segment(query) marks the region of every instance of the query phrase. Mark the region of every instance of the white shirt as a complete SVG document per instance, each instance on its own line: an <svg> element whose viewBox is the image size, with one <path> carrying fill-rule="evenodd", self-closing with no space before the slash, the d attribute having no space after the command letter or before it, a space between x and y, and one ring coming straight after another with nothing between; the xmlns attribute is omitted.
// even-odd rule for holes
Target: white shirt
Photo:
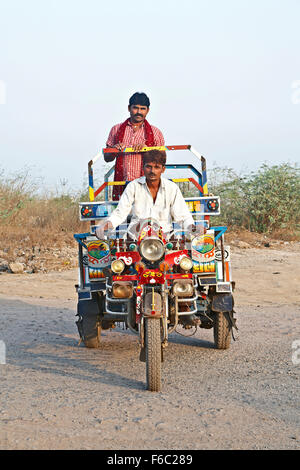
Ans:
<svg viewBox="0 0 300 470"><path fill-rule="evenodd" d="M165 178L161 177L160 185L155 202L146 183L146 179L144 175L128 184L120 199L117 207L109 218L114 228L124 222L132 209L132 218L131 223L151 217L159 222L164 232L170 232L172 229L172 222L183 222L185 227L195 222L190 212L179 188L175 183Z"/></svg>

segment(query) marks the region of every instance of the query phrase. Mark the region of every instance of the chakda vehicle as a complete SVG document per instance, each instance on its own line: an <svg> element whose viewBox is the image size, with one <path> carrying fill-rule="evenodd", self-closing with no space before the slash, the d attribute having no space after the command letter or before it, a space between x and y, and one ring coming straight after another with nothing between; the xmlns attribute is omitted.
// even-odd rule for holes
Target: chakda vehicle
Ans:
<svg viewBox="0 0 300 470"><path fill-rule="evenodd" d="M151 219L140 221L132 227L130 220L109 232L100 240L95 236L96 222L109 216L118 203L109 199L109 186L127 184L123 181L108 181L115 168L113 166L105 176L104 182L98 189L94 190L93 165L104 153L121 153L116 149L105 148L88 163L89 187L89 201L80 203L80 220L90 222L90 232L73 235L78 243L79 271L79 282L76 286L78 296L77 325L80 337L86 347L96 348L100 347L101 330L113 328L117 322L124 325L140 338L140 360L146 362L146 381L148 391L159 391L161 387L161 364L163 360L163 352L168 343L168 336L180 328L190 329L192 333L199 327L213 330L214 341L216 349L226 349L230 347L232 328L236 328L233 295L234 283L231 279L230 249L224 242L225 226L211 226L209 217L220 214L220 198L208 193L206 170L206 160L190 145L145 148L141 151L156 149L168 151L189 150L201 161L201 172L191 164L166 165L167 169L193 171L195 178L171 178L176 183L188 182L196 187L197 196L184 198L195 221L195 232L189 232L177 224L170 233L163 233L158 221ZM104 190L104 200L95 200ZM132 153L134 149L126 148L122 153L128 152Z"/></svg>

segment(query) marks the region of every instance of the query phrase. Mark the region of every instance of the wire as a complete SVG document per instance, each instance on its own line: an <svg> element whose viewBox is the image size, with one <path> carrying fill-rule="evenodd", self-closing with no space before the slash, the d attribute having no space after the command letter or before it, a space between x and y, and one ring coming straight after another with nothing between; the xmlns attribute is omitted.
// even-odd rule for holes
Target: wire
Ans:
<svg viewBox="0 0 300 470"><path fill-rule="evenodd" d="M175 332L180 335L184 337L190 337L194 335L195 335L196 331L197 332L198 327L197 325L193 328L195 328L195 330L192 334L188 335L183 334L178 331L177 330L176 328L175 331Z"/></svg>

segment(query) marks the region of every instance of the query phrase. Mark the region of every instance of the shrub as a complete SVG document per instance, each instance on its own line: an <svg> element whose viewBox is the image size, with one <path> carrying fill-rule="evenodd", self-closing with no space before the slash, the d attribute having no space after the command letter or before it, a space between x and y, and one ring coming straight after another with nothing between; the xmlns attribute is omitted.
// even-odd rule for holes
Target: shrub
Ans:
<svg viewBox="0 0 300 470"><path fill-rule="evenodd" d="M218 219L218 223L222 222L228 225L238 225L252 231L261 232L270 232L282 229L298 230L300 221L300 178L299 167L295 164L284 163L280 165L271 165L263 164L257 171L240 177L233 169L216 168L210 171L209 178L209 190L215 194L221 196L221 206L222 216Z"/></svg>

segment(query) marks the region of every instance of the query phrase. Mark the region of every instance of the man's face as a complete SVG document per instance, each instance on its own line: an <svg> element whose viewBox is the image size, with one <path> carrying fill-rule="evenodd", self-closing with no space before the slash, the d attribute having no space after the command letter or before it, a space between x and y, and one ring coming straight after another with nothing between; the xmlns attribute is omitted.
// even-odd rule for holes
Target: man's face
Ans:
<svg viewBox="0 0 300 470"><path fill-rule="evenodd" d="M165 171L165 167L161 164L154 162L150 162L145 164L144 164L143 168L145 177L146 177L146 180L152 183L154 182L158 182L160 180L161 174Z"/></svg>
<svg viewBox="0 0 300 470"><path fill-rule="evenodd" d="M143 122L147 115L149 111L149 109L147 106L137 105L139 104L135 105L128 106L128 108L130 115L131 121L134 123L139 123Z"/></svg>

